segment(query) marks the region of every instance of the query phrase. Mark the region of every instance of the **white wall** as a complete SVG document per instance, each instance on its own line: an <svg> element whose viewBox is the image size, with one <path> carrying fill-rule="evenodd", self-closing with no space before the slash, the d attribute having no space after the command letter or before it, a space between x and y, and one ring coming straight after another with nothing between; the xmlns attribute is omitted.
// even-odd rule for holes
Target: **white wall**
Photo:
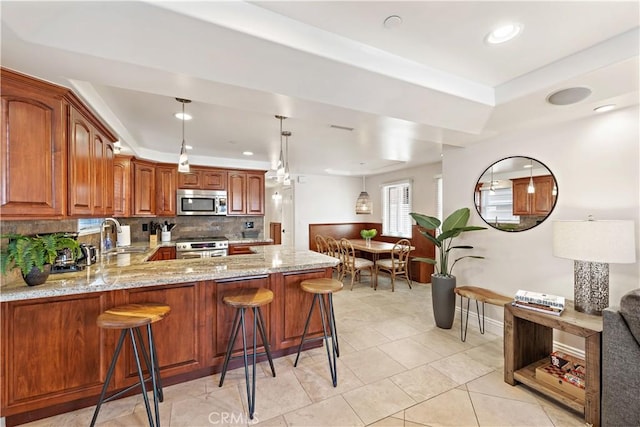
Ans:
<svg viewBox="0 0 640 427"><path fill-rule="evenodd" d="M638 253L640 184L639 179L640 160L639 145L639 112L637 107L607 113L590 118L548 128L497 137L463 149L445 149L443 161L444 207L445 216L460 207L469 207L472 211L470 225L485 225L473 206L473 188L481 173L494 162L502 158L516 155L532 157L546 164L558 181L558 200L555 209L546 221L531 230L514 233L504 232L493 229L469 233L459 241L475 246L475 254L486 256L484 260L466 260L459 263L454 272L460 283L489 288L509 296L521 289L551 293L573 299L573 261L552 256L552 220L585 219L591 214L597 219L629 219L635 221L636 247ZM633 264L610 264L610 305L617 305L622 295L628 291L639 286L639 263ZM488 315L502 321L502 311L493 309Z"/></svg>
<svg viewBox="0 0 640 427"><path fill-rule="evenodd" d="M312 223L366 222L371 221L372 215L355 215L355 202L362 188L362 177L323 176L315 175L301 175L295 184L295 249L308 249L309 230L308 226Z"/></svg>

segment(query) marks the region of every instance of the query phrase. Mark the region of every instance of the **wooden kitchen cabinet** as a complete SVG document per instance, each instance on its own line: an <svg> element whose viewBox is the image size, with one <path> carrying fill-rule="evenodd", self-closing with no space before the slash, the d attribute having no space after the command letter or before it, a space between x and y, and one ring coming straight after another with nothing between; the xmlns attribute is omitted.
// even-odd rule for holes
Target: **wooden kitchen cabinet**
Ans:
<svg viewBox="0 0 640 427"><path fill-rule="evenodd" d="M271 245L271 242L256 242L254 243L243 243L229 244L228 249L228 255L234 255L251 254L253 253L250 248L253 246L267 245Z"/></svg>
<svg viewBox="0 0 640 427"><path fill-rule="evenodd" d="M2 188L0 199L0 207L3 219L48 218L61 218L65 216L104 216L113 214L113 189L112 185L113 151L112 144L116 139L112 132L68 89L4 69L2 69Z"/></svg>
<svg viewBox="0 0 640 427"><path fill-rule="evenodd" d="M3 417L55 405L99 394L105 379L110 357L107 353L115 348L115 342L106 331L97 327L96 319L99 314L113 305L112 293L97 292L50 299L46 298L2 303L2 412Z"/></svg>
<svg viewBox="0 0 640 427"><path fill-rule="evenodd" d="M131 197L132 195L132 168L131 164L132 160L132 156L123 156L117 155L114 159L113 177L114 199L114 217L131 217L132 203Z"/></svg>
<svg viewBox="0 0 640 427"><path fill-rule="evenodd" d="M520 178L512 180L513 186L513 215L546 215L551 212L555 204L556 196L552 194L555 186L555 181L552 175L545 175L533 177L535 192L530 195L527 191L530 178Z"/></svg>
<svg viewBox="0 0 640 427"><path fill-rule="evenodd" d="M1 87L2 114L1 123L1 170L0 213L4 219L21 219L63 217L66 213L66 187L66 103L63 98L67 90L2 68L0 83Z"/></svg>
<svg viewBox="0 0 640 427"><path fill-rule="evenodd" d="M228 201L228 215L264 215L264 171L228 171L228 178L227 193Z"/></svg>
<svg viewBox="0 0 640 427"><path fill-rule="evenodd" d="M176 259L176 247L160 247L147 261L157 261L172 260Z"/></svg>
<svg viewBox="0 0 640 427"><path fill-rule="evenodd" d="M156 184L155 188L156 196L156 216L176 216L176 202L177 204L176 194L177 176L178 174L176 165L158 164L155 172L156 180Z"/></svg>
<svg viewBox="0 0 640 427"><path fill-rule="evenodd" d="M69 205L68 214L74 216L111 216L114 212L114 189L113 185L114 161L113 146L101 130L97 128L95 121L89 119L86 113L71 105L69 119L69 179L68 183Z"/></svg>
<svg viewBox="0 0 640 427"><path fill-rule="evenodd" d="M178 174L178 188L183 189L223 190L227 190L227 173L225 170L190 166L190 172Z"/></svg>
<svg viewBox="0 0 640 427"><path fill-rule="evenodd" d="M155 163L137 159L132 160L133 172L133 216L155 216L156 212L155 175Z"/></svg>
<svg viewBox="0 0 640 427"><path fill-rule="evenodd" d="M171 309L170 314L160 321L153 324L153 334L157 352L161 379L198 370L204 367L204 361L202 357L202 340L208 339L200 334L200 325L205 324L206 311L198 282L189 282L176 285L171 285L146 288L129 289L115 297L115 305L151 302L167 304ZM138 381L137 370L134 356L130 345L123 349L125 364L124 375L116 379L116 387L120 388L134 384Z"/></svg>

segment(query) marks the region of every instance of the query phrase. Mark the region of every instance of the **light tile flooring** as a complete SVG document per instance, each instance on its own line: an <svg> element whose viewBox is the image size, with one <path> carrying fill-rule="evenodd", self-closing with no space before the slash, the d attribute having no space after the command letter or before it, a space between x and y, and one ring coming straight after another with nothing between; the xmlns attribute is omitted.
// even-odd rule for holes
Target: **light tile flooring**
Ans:
<svg viewBox="0 0 640 427"><path fill-rule="evenodd" d="M475 324L471 324L466 344L460 341L458 317L451 331L435 327L431 308L430 285L415 284L410 291L403 280L396 284L396 291L391 293L389 279L381 277L377 292L370 288L366 278L351 291L347 289L334 295L341 354L338 363L338 387L332 388L325 349L317 348L303 353L297 368L292 367L295 355L275 359L277 378L270 377L268 363L261 364L257 381L256 413L253 421L248 420L243 368L228 372L222 389L217 386L219 374L165 388L165 401L160 404L161 424L166 427L190 427L236 425L284 426L584 426L581 415L548 400L523 386L513 387L503 382L503 347L501 337L489 334L480 335ZM99 426L148 426L144 405L139 395L107 403L101 410L98 421ZM32 427L88 426L95 408L87 408L27 424Z"/></svg>

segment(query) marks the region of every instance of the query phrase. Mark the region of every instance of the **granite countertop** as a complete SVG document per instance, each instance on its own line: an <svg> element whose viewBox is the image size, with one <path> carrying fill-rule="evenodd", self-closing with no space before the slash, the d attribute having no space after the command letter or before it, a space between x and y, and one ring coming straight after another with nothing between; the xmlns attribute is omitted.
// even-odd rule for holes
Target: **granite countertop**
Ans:
<svg viewBox="0 0 640 427"><path fill-rule="evenodd" d="M254 254L207 258L160 261L147 261L160 247L176 245L168 242L141 252L101 256L96 264L86 267L85 271L50 275L45 284L31 287L26 285L20 276L0 286L0 302L12 301L133 288L158 285L262 275L273 273L332 267L339 262L334 258L308 250L297 250L277 245L265 245L252 247Z"/></svg>

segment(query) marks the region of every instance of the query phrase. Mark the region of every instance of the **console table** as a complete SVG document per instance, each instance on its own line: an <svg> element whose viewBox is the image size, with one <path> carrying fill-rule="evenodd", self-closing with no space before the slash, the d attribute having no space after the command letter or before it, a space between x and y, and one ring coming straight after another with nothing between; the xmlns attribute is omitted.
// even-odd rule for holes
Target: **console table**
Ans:
<svg viewBox="0 0 640 427"><path fill-rule="evenodd" d="M517 307L507 303L504 307L504 381L512 385L522 383L584 414L585 421L595 427L600 426L601 373L601 359L602 317L574 311L573 301L567 301L566 307L561 316L557 316ZM540 382L535 379L535 368L549 362L549 356L553 350L553 328L584 338L585 344L586 380L584 401Z"/></svg>

